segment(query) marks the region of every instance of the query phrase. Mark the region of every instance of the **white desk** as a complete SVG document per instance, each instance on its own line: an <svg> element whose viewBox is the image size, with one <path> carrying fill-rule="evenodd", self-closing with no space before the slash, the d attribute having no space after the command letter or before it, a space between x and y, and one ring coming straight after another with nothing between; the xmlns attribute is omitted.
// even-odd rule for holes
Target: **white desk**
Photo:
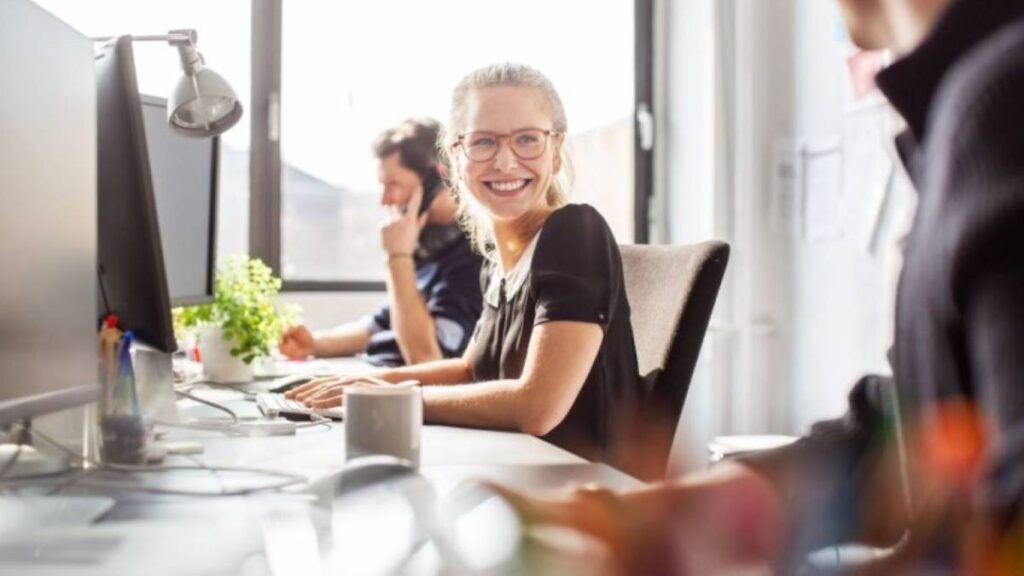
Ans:
<svg viewBox="0 0 1024 576"><path fill-rule="evenodd" d="M329 429L324 426L300 429L295 436L253 438L229 437L216 432L170 429L165 437L170 440L201 440L205 448L202 461L211 466L258 466L307 473L313 478L320 472L334 472L345 464L344 422L334 422ZM424 468L449 465L546 465L587 463L582 458L533 436L513 432L427 425L422 430L421 461ZM232 409L241 417L257 417L260 413L254 402L243 400L241 394L230 390L201 390L197 393ZM201 418L224 418L224 414L212 408L186 400L179 402L179 416L182 421Z"/></svg>
<svg viewBox="0 0 1024 576"><path fill-rule="evenodd" d="M305 475L310 481L310 489L239 497L199 497L157 496L130 492L114 493L119 503L97 525L45 531L14 543L0 543L0 573L57 574L295 574L344 573L377 573L387 565L372 562L402 553L394 516L395 495L376 494L377 502L340 511L332 492L344 462L344 426L337 422L329 429L318 427L300 430L296 436L255 438L224 436L216 432L172 430L165 437L200 441L205 453L192 457L173 456L168 463L257 467ZM557 490L571 485L594 482L618 488L634 487L640 482L606 465L589 463L572 454L532 436L518 433L425 425L422 438L421 473L440 504L473 479L492 479L523 490ZM215 490L218 485L252 481L236 475L188 472L151 475L139 481L155 486ZM231 391L196 391L226 404L243 416L257 414L256 404ZM398 573L438 573L438 558L429 545L417 552L416 561L403 566ZM496 523L487 519L475 535L495 546L508 537ZM218 415L214 409L186 401L178 405L183 418ZM344 551L355 564L339 563L338 547L353 543L352 538L362 538L356 553ZM399 529L408 521L399 513ZM73 486L63 493L77 493ZM483 506L497 507L493 500ZM26 549L25 540L36 547Z"/></svg>

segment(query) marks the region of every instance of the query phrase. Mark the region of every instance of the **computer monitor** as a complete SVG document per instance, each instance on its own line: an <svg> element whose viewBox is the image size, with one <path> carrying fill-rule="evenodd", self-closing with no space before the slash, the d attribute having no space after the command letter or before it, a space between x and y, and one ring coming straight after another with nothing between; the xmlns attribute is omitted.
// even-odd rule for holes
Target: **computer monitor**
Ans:
<svg viewBox="0 0 1024 576"><path fill-rule="evenodd" d="M163 253L146 136L136 77L131 38L123 36L101 47L97 53L95 63L97 101L98 163L98 240L99 315L116 314L121 329L133 331L137 339L161 351L174 352L177 346L173 331Z"/></svg>
<svg viewBox="0 0 1024 576"><path fill-rule="evenodd" d="M215 260L219 138L189 138L173 131L168 124L166 100L158 97L141 95L142 114L153 182L170 301L172 306L194 305L212 301Z"/></svg>
<svg viewBox="0 0 1024 576"><path fill-rule="evenodd" d="M92 42L28 0L0 1L0 54L4 55L3 79L0 91L0 231L0 268L4 277L0 284L0 426L90 402L99 396L95 306L96 234L96 99Z"/></svg>

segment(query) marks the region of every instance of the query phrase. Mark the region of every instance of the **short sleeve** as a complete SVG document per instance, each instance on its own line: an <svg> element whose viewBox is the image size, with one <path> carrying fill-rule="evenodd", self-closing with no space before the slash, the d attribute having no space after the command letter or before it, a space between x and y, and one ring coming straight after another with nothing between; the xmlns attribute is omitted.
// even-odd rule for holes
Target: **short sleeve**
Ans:
<svg viewBox="0 0 1024 576"><path fill-rule="evenodd" d="M595 209L586 205L568 205L551 215L541 231L531 265L531 289L536 299L535 326L550 321L575 321L599 324L603 328L611 322L617 299L621 297L622 265L618 246L608 225Z"/></svg>
<svg viewBox="0 0 1024 576"><path fill-rule="evenodd" d="M373 334L391 329L390 314L390 307L386 304L380 307L377 311L362 318L362 320Z"/></svg>

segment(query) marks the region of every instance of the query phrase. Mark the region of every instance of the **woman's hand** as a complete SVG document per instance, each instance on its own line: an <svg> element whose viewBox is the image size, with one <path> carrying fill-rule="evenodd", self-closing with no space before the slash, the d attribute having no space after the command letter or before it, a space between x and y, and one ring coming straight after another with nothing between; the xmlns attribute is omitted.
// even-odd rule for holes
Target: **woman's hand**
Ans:
<svg viewBox="0 0 1024 576"><path fill-rule="evenodd" d="M286 392L285 396L303 403L310 407L319 409L340 406L343 402L344 389L350 386L393 386L394 384L380 379L365 375L351 375L349 376L333 376L315 379L303 385Z"/></svg>

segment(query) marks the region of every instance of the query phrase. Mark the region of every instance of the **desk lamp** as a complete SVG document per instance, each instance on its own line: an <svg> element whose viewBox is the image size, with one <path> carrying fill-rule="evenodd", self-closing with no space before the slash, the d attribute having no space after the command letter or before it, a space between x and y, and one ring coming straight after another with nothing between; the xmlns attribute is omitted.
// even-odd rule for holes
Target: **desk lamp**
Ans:
<svg viewBox="0 0 1024 576"><path fill-rule="evenodd" d="M186 136L201 138L219 135L235 125L244 111L235 92L223 77L205 65L205 59L196 49L197 33L194 29L170 30L166 35L131 36L131 41L164 41L178 49L184 74L178 81L167 100L168 124L177 132ZM113 36L92 39L98 42L113 40Z"/></svg>

